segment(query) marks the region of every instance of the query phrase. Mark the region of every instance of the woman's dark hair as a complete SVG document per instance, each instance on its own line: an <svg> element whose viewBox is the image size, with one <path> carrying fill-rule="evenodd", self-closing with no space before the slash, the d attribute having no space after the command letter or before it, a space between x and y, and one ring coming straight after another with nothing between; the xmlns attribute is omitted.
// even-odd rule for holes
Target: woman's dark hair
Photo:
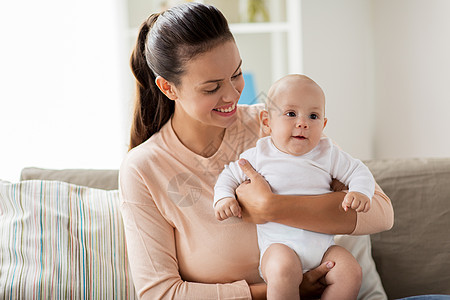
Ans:
<svg viewBox="0 0 450 300"><path fill-rule="evenodd" d="M227 21L221 12L215 7L194 2L180 5L160 13L153 14L141 25L136 44L131 56L131 68L137 83L134 111L131 129L129 150L136 147L161 129L173 114L175 106L174 101L170 100L160 91L155 82L155 78L159 75L176 85L180 84L182 75L185 71L184 67L186 63L197 55L205 52L225 41L233 39Z"/></svg>

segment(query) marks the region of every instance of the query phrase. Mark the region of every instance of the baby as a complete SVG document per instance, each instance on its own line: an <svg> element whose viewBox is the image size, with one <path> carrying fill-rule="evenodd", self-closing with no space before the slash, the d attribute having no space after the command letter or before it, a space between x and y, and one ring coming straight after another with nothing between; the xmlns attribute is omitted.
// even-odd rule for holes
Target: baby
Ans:
<svg viewBox="0 0 450 300"><path fill-rule="evenodd" d="M322 134L327 122L325 115L325 97L321 88L311 79L302 75L288 75L275 82L269 91L265 110L260 113L263 129L269 136L259 139L255 147L247 150L239 156L248 160L255 169L266 179L274 193L289 195L308 195L323 194L331 191L330 184L334 177L350 188L342 203L342 207L346 212L349 208L361 212L367 212L370 208L370 199L374 196L375 182L370 170L360 161L355 159L335 146L331 140ZM359 265L353 256L345 249L334 244L333 236L269 222L264 224L257 224L258 241L260 250L260 272L267 285L267 299L300 299L299 286L303 278L303 273L318 266L322 261L334 261L335 265L325 277L327 286L321 299L356 299L360 288L362 277ZM235 189L247 178L236 162L231 162L219 176L215 186L214 207L216 216L220 221L232 216L241 217L240 207L235 197Z"/></svg>

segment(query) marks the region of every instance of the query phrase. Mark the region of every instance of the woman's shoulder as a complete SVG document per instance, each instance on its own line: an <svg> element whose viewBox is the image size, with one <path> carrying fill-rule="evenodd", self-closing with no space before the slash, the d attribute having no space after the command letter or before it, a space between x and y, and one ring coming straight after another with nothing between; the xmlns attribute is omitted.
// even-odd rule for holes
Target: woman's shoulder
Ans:
<svg viewBox="0 0 450 300"><path fill-rule="evenodd" d="M160 185L160 181L164 179L164 176L161 176L161 172L169 165L171 160L169 152L165 150L160 133L156 133L146 141L132 149L126 154L121 164L119 172L119 180L120 188L124 194L130 195L128 194L139 193L149 195L158 190ZM141 201L145 202L148 197L134 197L133 199L129 198L127 201L141 202Z"/></svg>
<svg viewBox="0 0 450 300"><path fill-rule="evenodd" d="M264 104L262 103L259 103L250 105L244 104L239 104L238 107L239 118L243 121L255 121L259 122L260 114L261 111L264 110Z"/></svg>
<svg viewBox="0 0 450 300"><path fill-rule="evenodd" d="M148 139L139 145L130 150L129 151L125 156L125 160L140 162L143 159L147 159L152 156L156 154L155 153L160 146L159 139L160 141L160 132L157 132Z"/></svg>
<svg viewBox="0 0 450 300"><path fill-rule="evenodd" d="M144 173L148 172L150 166L154 166L163 160L164 160L166 149L164 149L164 144L162 141L161 132L157 132L148 139L141 144L135 147L126 153L121 165L120 170L121 173L126 173L132 171L140 173Z"/></svg>
<svg viewBox="0 0 450 300"><path fill-rule="evenodd" d="M253 105L238 105L237 114L237 120L227 129L227 133L225 137L225 142L229 144L233 150L233 152L238 154L249 148L256 146L256 141L264 134L259 120L260 113L264 108L264 104L255 104ZM233 156L232 160L238 158Z"/></svg>
<svg viewBox="0 0 450 300"><path fill-rule="evenodd" d="M260 120L260 114L262 110L264 110L264 103L257 103L259 104L247 105L239 105L238 114L239 122L238 126L240 126L245 129L247 133L250 133L258 138L263 136Z"/></svg>

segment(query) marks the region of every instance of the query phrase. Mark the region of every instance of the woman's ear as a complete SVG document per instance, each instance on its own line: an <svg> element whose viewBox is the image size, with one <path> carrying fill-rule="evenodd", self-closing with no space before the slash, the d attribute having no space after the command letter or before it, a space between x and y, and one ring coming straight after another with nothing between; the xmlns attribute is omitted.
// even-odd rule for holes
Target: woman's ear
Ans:
<svg viewBox="0 0 450 300"><path fill-rule="evenodd" d="M262 110L260 113L260 118L264 133L268 135L272 132L271 131L269 123L269 114L267 110Z"/></svg>
<svg viewBox="0 0 450 300"><path fill-rule="evenodd" d="M166 95L169 99L174 100L178 99L175 87L172 83L168 81L164 78L160 76L156 76L158 77L155 80L155 82L158 87L162 93Z"/></svg>

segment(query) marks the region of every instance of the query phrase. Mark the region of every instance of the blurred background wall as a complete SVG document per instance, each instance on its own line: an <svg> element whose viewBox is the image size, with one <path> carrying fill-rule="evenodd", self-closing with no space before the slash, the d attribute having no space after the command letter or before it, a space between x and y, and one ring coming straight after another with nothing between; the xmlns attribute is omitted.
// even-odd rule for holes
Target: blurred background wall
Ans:
<svg viewBox="0 0 450 300"><path fill-rule="evenodd" d="M246 7L249 0L203 0L219 7L229 20L243 59L243 70L252 76L256 98L261 100L274 80L288 73L297 72L305 73L319 83L326 93L328 125L326 131L344 150L361 159L407 157L449 157L450 145L447 132L450 128L450 56L450 0L266 0L265 5L270 17L268 24L261 15L256 16L257 23L249 23ZM134 83L128 67L129 56L140 24L150 13L181 1L137 0L58 1L54 0L0 2L1 45L0 50L0 179L17 181L21 168L28 166L51 168L118 168L127 148Z"/></svg>
<svg viewBox="0 0 450 300"><path fill-rule="evenodd" d="M363 158L424 157L442 157L450 155L450 141L448 132L450 128L450 46L450 1L442 0L361 0L302 0L304 72L316 79L325 89L328 100L327 104L329 120L327 131L346 151Z"/></svg>

